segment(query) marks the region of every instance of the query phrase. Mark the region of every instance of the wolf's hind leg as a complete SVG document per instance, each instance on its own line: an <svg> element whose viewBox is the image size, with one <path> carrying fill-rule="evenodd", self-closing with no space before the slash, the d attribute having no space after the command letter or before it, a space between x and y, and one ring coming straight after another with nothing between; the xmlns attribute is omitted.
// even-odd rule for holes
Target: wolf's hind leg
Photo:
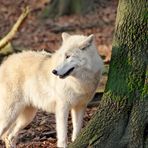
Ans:
<svg viewBox="0 0 148 148"><path fill-rule="evenodd" d="M15 121L20 111L20 110L24 107L19 104L19 103L15 103L15 104L8 105L10 106L4 109L6 110L2 109L4 110L0 110L0 137L2 137L4 133L8 130Z"/></svg>
<svg viewBox="0 0 148 148"><path fill-rule="evenodd" d="M18 102L13 102L9 104L8 104L2 108L0 110L0 139L1 137L3 141L5 138L5 133L7 133L8 129L13 125L17 118L17 117L22 109L23 109L23 107L22 103ZM9 148L11 147L6 147Z"/></svg>
<svg viewBox="0 0 148 148"><path fill-rule="evenodd" d="M27 126L33 119L37 111L38 110L30 106L29 107L25 107L25 109L19 114L15 123L7 132L7 134L5 138L5 144L6 144L8 148L10 148L10 146L14 148L15 146L16 148L16 138L20 130Z"/></svg>

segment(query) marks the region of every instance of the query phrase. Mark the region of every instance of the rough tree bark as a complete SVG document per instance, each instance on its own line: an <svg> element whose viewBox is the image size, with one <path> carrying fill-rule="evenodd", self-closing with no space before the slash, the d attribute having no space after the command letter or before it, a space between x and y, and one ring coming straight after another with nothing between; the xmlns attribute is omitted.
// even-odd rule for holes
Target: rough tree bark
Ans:
<svg viewBox="0 0 148 148"><path fill-rule="evenodd" d="M89 1L91 0L53 0L45 9L43 12L43 17L47 18L50 17L54 17L52 18L64 15L73 14L81 14L85 13L90 10L92 9L93 5L93 0Z"/></svg>
<svg viewBox="0 0 148 148"><path fill-rule="evenodd" d="M109 76L104 94L96 113L86 127L82 131L79 135L75 142L70 144L68 148L84 148L88 147L105 148L148 148L148 65L147 34L146 36L147 25L146 0L119 0L116 22L111 63L110 64Z"/></svg>

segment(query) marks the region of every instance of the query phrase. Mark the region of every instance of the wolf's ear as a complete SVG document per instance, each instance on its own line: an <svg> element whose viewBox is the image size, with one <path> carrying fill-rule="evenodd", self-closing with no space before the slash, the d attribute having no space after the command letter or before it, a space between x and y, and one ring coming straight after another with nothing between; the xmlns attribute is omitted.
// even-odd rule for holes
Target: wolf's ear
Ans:
<svg viewBox="0 0 148 148"><path fill-rule="evenodd" d="M80 45L80 49L85 50L86 48L87 47L91 45L94 39L94 35L92 34L90 35L83 41L82 42Z"/></svg>
<svg viewBox="0 0 148 148"><path fill-rule="evenodd" d="M94 39L94 35L92 34L88 36L86 40L86 43L87 41L90 45L92 43Z"/></svg>
<svg viewBox="0 0 148 148"><path fill-rule="evenodd" d="M63 32L62 35L63 42L64 41L70 37L70 34L69 34L65 32Z"/></svg>

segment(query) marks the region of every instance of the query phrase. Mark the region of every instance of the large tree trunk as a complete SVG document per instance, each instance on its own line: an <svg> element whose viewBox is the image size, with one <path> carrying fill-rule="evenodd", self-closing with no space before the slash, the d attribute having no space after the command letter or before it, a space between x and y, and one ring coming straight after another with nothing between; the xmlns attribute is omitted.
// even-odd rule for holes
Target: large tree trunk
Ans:
<svg viewBox="0 0 148 148"><path fill-rule="evenodd" d="M148 61L148 54L146 40L147 21L146 12L146 0L119 0L115 30L113 45L113 50L112 57L110 65L109 76L104 94L96 113L86 127L82 131L78 137L75 142L69 145L70 148L83 148L87 147L106 148L128 148L126 147L135 148L148 148L148 82L148 73L147 69Z"/></svg>

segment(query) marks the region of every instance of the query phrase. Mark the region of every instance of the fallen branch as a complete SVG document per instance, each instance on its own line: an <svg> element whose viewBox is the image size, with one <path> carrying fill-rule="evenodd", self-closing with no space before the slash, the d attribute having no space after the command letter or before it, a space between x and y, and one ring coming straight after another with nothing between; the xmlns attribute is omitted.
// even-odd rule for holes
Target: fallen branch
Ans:
<svg viewBox="0 0 148 148"><path fill-rule="evenodd" d="M2 49L7 43L13 39L20 26L27 16L28 15L30 11L29 7L26 7L23 11L22 13L15 24L14 25L10 31L5 37L0 40L0 49Z"/></svg>

